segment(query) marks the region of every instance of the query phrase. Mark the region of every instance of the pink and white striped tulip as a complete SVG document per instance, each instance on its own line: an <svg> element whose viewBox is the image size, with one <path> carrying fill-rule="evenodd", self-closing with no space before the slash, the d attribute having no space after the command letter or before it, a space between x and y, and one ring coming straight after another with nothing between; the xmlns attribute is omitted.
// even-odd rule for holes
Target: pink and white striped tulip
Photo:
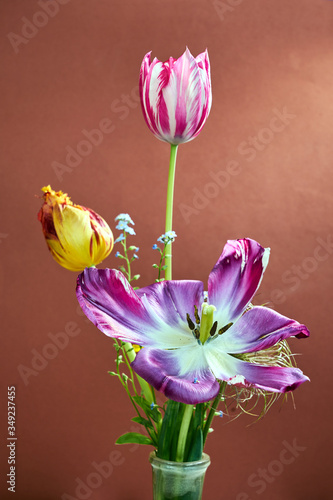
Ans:
<svg viewBox="0 0 333 500"><path fill-rule="evenodd" d="M151 52L147 53L141 65L139 86L141 103L145 120L149 128L157 138L171 144L176 145L190 141L198 135L206 121L210 111L212 100L210 66L207 50L194 58L187 47L184 53L179 59L171 58L163 63L156 58L151 63Z"/></svg>

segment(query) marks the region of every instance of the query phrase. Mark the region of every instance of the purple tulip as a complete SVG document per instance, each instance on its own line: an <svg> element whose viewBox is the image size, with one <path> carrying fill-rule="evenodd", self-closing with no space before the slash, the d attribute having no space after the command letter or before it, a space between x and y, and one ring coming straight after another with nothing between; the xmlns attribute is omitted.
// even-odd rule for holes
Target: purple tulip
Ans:
<svg viewBox="0 0 333 500"><path fill-rule="evenodd" d="M144 116L149 128L156 137L171 144L176 145L190 141L199 134L209 114L212 100L210 66L207 50L194 58L186 47L184 54L177 61L171 57L167 62L163 63L156 58L151 63L151 52L147 53L141 65L139 86L141 102Z"/></svg>
<svg viewBox="0 0 333 500"><path fill-rule="evenodd" d="M305 326L266 307L252 306L251 301L259 286L269 258L269 249L265 249L252 239L228 241L208 280L208 296L204 292L204 284L199 281L165 281L134 291L121 272L116 270L88 268L78 277L77 296L84 313L102 332L111 337L143 346L132 364L134 371L170 399L190 404L208 401L215 397L219 390L218 379L233 385L238 385L283 393L294 389L309 378L297 368L293 367L277 348L289 337L303 338L310 334Z"/></svg>

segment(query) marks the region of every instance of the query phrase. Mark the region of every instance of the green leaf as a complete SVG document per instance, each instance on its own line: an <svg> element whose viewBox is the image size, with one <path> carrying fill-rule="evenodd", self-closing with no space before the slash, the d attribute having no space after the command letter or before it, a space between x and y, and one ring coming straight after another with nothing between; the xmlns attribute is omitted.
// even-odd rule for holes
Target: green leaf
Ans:
<svg viewBox="0 0 333 500"><path fill-rule="evenodd" d="M193 461L200 460L202 456L203 450L203 433L202 428L201 426L196 429L196 430L193 436L191 444L187 458L187 461Z"/></svg>
<svg viewBox="0 0 333 500"><path fill-rule="evenodd" d="M177 451L179 435L180 429L182 422L186 405L187 404L181 403L180 404L178 413L173 425L174 430L172 439L172 443L170 445L170 456L169 460L174 461L176 460Z"/></svg>
<svg viewBox="0 0 333 500"><path fill-rule="evenodd" d="M205 409L206 408L204 403L196 404L194 415L191 420L189 428L186 442L185 453L186 461L192 461L187 457L199 454L200 450L195 453L194 447L196 449L199 444L196 440L199 439L200 441L200 437L198 437L198 429L203 427L204 423ZM201 454L199 458L201 458Z"/></svg>
<svg viewBox="0 0 333 500"><path fill-rule="evenodd" d="M140 396L133 396L133 400L141 407L146 414L148 416L152 418L152 420L156 422L156 423L160 422L161 418L161 414L159 411L157 405L156 407L155 405L153 409L150 408L150 404L148 404L144 397Z"/></svg>
<svg viewBox="0 0 333 500"><path fill-rule="evenodd" d="M152 424L149 420L144 418L145 417L139 416L137 416L131 419L134 422L139 423L139 424L153 429L154 428Z"/></svg>
<svg viewBox="0 0 333 500"><path fill-rule="evenodd" d="M170 455L173 436L174 430L175 430L174 425L178 415L180 403L169 399L163 420L161 430L159 436L157 454L158 458L161 458L166 460L170 460Z"/></svg>
<svg viewBox="0 0 333 500"><path fill-rule="evenodd" d="M115 444L134 444L132 443L138 444L149 445L153 445L153 444L152 440L148 437L138 433L130 432L121 436L116 440Z"/></svg>

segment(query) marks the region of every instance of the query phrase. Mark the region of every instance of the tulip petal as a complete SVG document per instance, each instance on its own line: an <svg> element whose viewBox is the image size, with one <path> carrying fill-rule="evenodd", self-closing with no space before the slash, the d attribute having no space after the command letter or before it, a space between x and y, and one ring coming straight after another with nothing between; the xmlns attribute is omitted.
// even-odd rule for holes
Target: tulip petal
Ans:
<svg viewBox="0 0 333 500"><path fill-rule="evenodd" d="M212 103L212 93L211 84L210 67L210 63L207 49L205 52L200 54L196 57L196 61L199 67L201 80L203 84L202 86L205 94L203 97L203 102L204 104L201 118L197 126L197 130L193 136L194 139L200 132L205 123L210 111Z"/></svg>
<svg viewBox="0 0 333 500"><path fill-rule="evenodd" d="M86 315L102 332L111 337L143 346L150 346L171 349L196 343L194 336L189 329L183 313L179 314L184 304L199 303L203 286L202 282L161 282L141 290L139 294L135 293L122 273L116 270L89 268L79 275L77 286L77 295L79 303ZM163 311L158 305L159 299L167 309Z"/></svg>
<svg viewBox="0 0 333 500"><path fill-rule="evenodd" d="M163 108L168 110L170 135L169 142L172 138L174 144L188 141L192 138L196 131L201 118L204 105L205 94L200 71L197 62L188 49L186 49L185 53L178 59L174 62L173 67L169 74L168 83L162 87L161 105L165 101ZM162 118L160 113L159 120ZM163 131L164 134L168 132Z"/></svg>
<svg viewBox="0 0 333 500"><path fill-rule="evenodd" d="M305 326L292 319L290 319L268 308L257 306L248 311L230 328L224 333L212 341L217 343L218 347L231 354L255 352L270 348L278 342L293 336L299 338L303 338L309 336L309 331Z"/></svg>
<svg viewBox="0 0 333 500"><path fill-rule="evenodd" d="M54 227L60 244L63 250L63 255L65 259L72 263L77 262L80 270L88 265L98 264L93 259L89 251L91 246L87 242L91 243L93 235L88 211L82 209L78 207L68 205L64 207L55 204L53 211L53 215Z"/></svg>
<svg viewBox="0 0 333 500"><path fill-rule="evenodd" d="M193 322L195 322L194 309L194 305L200 311L204 298L203 283L199 281L184 280L182 281L175 280L159 282L138 290L135 292L140 298L145 296L151 307L160 317L165 323L173 326L180 325L181 322L187 326L187 313L189 314Z"/></svg>
<svg viewBox="0 0 333 500"><path fill-rule="evenodd" d="M141 350L132 364L134 371L143 378L157 390L165 394L165 396L173 400L189 404L194 404L209 401L215 397L219 390L219 384L210 370L205 359L203 347L196 344L190 347L184 347L180 349L168 350L163 351L158 349L146 348Z"/></svg>
<svg viewBox="0 0 333 500"><path fill-rule="evenodd" d="M309 380L300 369L292 367L270 366L264 366L244 361L228 354L218 349L214 349L210 348L206 353L207 360L211 369L216 377L233 385L252 386L271 392L280 392L282 393L296 389L302 383Z"/></svg>
<svg viewBox="0 0 333 500"><path fill-rule="evenodd" d="M253 240L249 239L241 239L239 240L229 240L225 246L223 251L220 257L209 276L208 283L208 292L209 302L217 308L217 312L215 318L218 322L220 327L224 326L238 319L251 301L259 286L268 262L270 249L264 249L260 244Z"/></svg>
<svg viewBox="0 0 333 500"><path fill-rule="evenodd" d="M149 128L159 139L174 144L178 144L192 140L199 133L207 118L211 107L211 89L209 59L207 51L194 58L186 47L184 54L177 60L170 58L167 62L163 63L156 59L151 62L151 53L146 54L141 65L139 87L141 103L144 117Z"/></svg>
<svg viewBox="0 0 333 500"><path fill-rule="evenodd" d="M148 52L144 58L141 67L139 85L140 97L143 114L149 129L162 140L162 137L159 137L159 131L156 122L157 111L160 99L159 91L160 87L159 75L163 66L163 64L155 58L151 63L151 52Z"/></svg>

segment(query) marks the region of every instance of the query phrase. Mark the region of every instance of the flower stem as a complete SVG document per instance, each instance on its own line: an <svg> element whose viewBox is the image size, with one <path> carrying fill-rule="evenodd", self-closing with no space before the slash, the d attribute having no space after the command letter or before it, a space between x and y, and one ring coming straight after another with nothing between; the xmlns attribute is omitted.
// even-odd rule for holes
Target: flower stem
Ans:
<svg viewBox="0 0 333 500"><path fill-rule="evenodd" d="M210 426L218 406L219 402L220 402L222 393L225 387L226 383L221 381L220 384L220 388L219 392L214 401L208 416L203 432L203 444L205 444L209 430Z"/></svg>
<svg viewBox="0 0 333 500"><path fill-rule="evenodd" d="M193 412L193 405L188 405L188 403L185 407L184 413L179 433L178 443L176 455L176 461L179 462L183 462L184 460L184 455L187 436L190 423Z"/></svg>
<svg viewBox="0 0 333 500"><path fill-rule="evenodd" d="M175 175L176 161L177 151L178 145L171 144L170 157L169 169L168 182L167 194L166 211L166 215L165 232L172 231L173 208L174 188ZM172 280L172 250L171 248L172 244L171 242L167 244L166 250L165 263L167 266L165 273L165 280Z"/></svg>

